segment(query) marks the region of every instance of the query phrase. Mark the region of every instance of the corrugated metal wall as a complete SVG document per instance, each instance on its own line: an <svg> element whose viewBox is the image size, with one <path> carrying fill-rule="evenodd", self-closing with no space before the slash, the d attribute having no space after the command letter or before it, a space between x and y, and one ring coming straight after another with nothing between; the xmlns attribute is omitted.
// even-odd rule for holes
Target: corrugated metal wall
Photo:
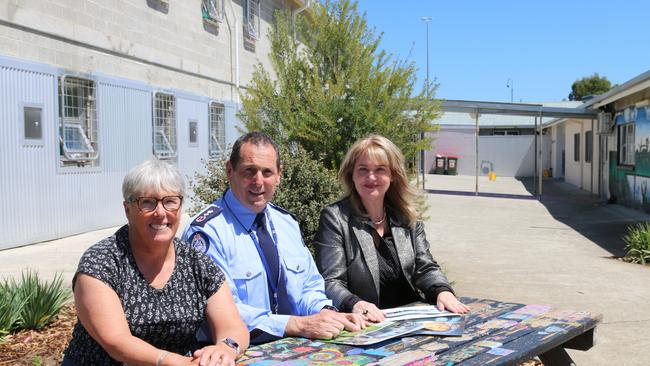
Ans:
<svg viewBox="0 0 650 366"><path fill-rule="evenodd" d="M58 118L58 78L64 72L48 66L0 57L0 154L0 199L5 204L3 218L0 222L0 249L4 249L67 236L126 223L122 205L121 184L125 173L133 166L152 157L152 93L155 88L145 84L98 75L85 76L96 81L99 136L99 167L59 167ZM192 177L196 171L203 171L202 159L208 159L208 99L178 91L177 95L178 165L185 176ZM42 141L34 143L24 141L23 110L25 106L42 108ZM231 144L240 134L236 127L240 124L236 117L237 103L226 102L226 142ZM198 121L199 141L198 146L189 146L189 120Z"/></svg>
<svg viewBox="0 0 650 366"><path fill-rule="evenodd" d="M57 215L55 202L45 199L56 195L56 184L47 180L55 174L55 140L47 138L55 133L56 98L53 93L56 89L56 76L47 70L30 71L0 64L0 124L2 128L0 135L0 199L3 203L3 218L0 222L0 248L6 248L12 245L29 243L50 238L50 233L58 231L56 225L52 220ZM40 144L23 144L23 109L26 104L42 108L42 140Z"/></svg>
<svg viewBox="0 0 650 366"><path fill-rule="evenodd" d="M178 139L178 155L177 159L179 168L186 178L186 182L193 178L196 172L205 173L204 165L201 159L206 159L209 155L209 137L208 114L208 101L199 99L191 98L187 96L177 96L177 117ZM198 124L198 136L197 141L194 145L190 144L189 127L190 121L196 121ZM188 189L187 198L191 200L192 194Z"/></svg>
<svg viewBox="0 0 650 366"><path fill-rule="evenodd" d="M481 174L489 166L493 166L493 170L498 176L525 177L531 177L535 175L535 144L533 135L526 135L522 136L481 136L479 139L479 159Z"/></svg>
<svg viewBox="0 0 650 366"><path fill-rule="evenodd" d="M525 135L521 136L479 136L479 175L486 175L490 171L496 172L497 176L530 177L534 176L534 142L533 135ZM462 175L476 175L476 148L475 131L473 127L452 126L454 127L443 127L435 136L432 151L426 152L425 163L425 168L429 173L434 166L435 155L450 156L458 157L457 174Z"/></svg>

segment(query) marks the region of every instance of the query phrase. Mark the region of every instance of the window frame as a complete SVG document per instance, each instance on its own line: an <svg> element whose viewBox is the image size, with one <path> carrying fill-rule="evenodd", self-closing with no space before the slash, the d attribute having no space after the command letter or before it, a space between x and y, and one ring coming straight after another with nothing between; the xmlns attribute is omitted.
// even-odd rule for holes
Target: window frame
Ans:
<svg viewBox="0 0 650 366"><path fill-rule="evenodd" d="M194 119L188 119L188 146L191 147L199 147L199 124L198 120ZM193 137L193 131L194 133L194 140Z"/></svg>
<svg viewBox="0 0 650 366"><path fill-rule="evenodd" d="M152 152L155 157L162 160L169 159L175 159L178 154L178 142L177 119L176 96L171 93L160 91L154 91L152 101ZM168 113L164 116L159 116L158 113L166 109ZM167 99L158 101L159 96ZM158 103L165 103L162 106ZM159 147L164 145L164 149ZM156 122L160 121L160 125Z"/></svg>
<svg viewBox="0 0 650 366"><path fill-rule="evenodd" d="M74 166L79 167L91 167L98 166L99 150L100 145L99 138L99 124L97 112L97 81L91 78L77 75L64 74L59 77L59 116L58 130L59 150L59 166L64 167ZM78 131L78 138L69 140L66 130ZM86 147L83 149L74 148L67 142L74 143L81 143Z"/></svg>
<svg viewBox="0 0 650 366"><path fill-rule="evenodd" d="M202 12L202 17L205 21L210 22L215 24L222 23L225 19L225 0L202 0L201 6Z"/></svg>
<svg viewBox="0 0 650 366"><path fill-rule="evenodd" d="M225 153L226 143L225 138L226 112L225 104L217 101L211 101L208 105L208 113L209 137L208 135L209 143L209 156L212 158L216 158L220 157ZM217 107L220 111L216 111Z"/></svg>
<svg viewBox="0 0 650 366"><path fill-rule="evenodd" d="M256 41L260 38L261 16L261 0L244 0L244 19L245 37L250 41Z"/></svg>
<svg viewBox="0 0 650 366"><path fill-rule="evenodd" d="M592 163L593 157L593 130L587 130L589 131L585 131L585 145L584 143L585 151L585 162L590 163Z"/></svg>
<svg viewBox="0 0 650 366"><path fill-rule="evenodd" d="M21 142L23 146L44 146L44 139L43 114L44 108L43 104L35 103L21 103L22 111L20 120L21 126ZM26 123L25 113L27 108L36 109L40 109L40 119L39 124L40 134L40 138L28 138L26 135Z"/></svg>
<svg viewBox="0 0 650 366"><path fill-rule="evenodd" d="M636 128L634 120L629 122L617 125L618 131L617 137L618 157L618 165L629 166L635 166L635 138Z"/></svg>
<svg viewBox="0 0 650 366"><path fill-rule="evenodd" d="M580 146L581 134L579 133L574 133L574 162L580 162L580 152L581 148Z"/></svg>

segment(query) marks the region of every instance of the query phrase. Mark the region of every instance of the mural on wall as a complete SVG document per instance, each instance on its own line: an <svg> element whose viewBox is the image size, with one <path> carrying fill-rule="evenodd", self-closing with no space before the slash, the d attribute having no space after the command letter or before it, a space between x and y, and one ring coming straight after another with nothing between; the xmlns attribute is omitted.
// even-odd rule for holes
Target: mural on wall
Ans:
<svg viewBox="0 0 650 366"><path fill-rule="evenodd" d="M633 201L631 192L633 191L628 186L626 177L630 170L619 169L617 165L617 151L610 151L609 162L610 160L609 169L610 174L609 185L609 189L613 200L617 203L627 206L633 206Z"/></svg>
<svg viewBox="0 0 650 366"><path fill-rule="evenodd" d="M635 124L635 143L634 168L622 166L618 166L618 155L617 151L611 151L609 157L610 165L609 169L610 175L609 183L610 187L610 192L617 202L626 206L634 208L641 209L650 214L650 196L649 198L650 179L650 107L640 107L638 108L629 108L618 114L616 120L617 124L628 123L633 121Z"/></svg>

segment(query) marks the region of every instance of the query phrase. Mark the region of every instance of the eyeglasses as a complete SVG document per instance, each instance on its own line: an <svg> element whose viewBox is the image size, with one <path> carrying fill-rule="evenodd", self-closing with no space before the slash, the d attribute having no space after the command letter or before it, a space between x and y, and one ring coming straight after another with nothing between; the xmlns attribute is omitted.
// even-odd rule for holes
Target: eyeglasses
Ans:
<svg viewBox="0 0 650 366"><path fill-rule="evenodd" d="M162 205L165 210L169 212L173 212L178 211L182 203L183 197L181 196L166 196L160 199L149 197L139 197L131 200L131 202L136 202L138 207L142 213L146 213L150 212L155 211L158 205L158 202L162 202Z"/></svg>

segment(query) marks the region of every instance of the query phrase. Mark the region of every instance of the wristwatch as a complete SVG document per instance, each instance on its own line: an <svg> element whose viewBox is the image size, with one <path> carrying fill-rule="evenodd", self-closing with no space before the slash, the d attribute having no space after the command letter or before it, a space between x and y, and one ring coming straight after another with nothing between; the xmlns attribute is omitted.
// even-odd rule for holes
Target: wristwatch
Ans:
<svg viewBox="0 0 650 366"><path fill-rule="evenodd" d="M336 306L328 305L324 305L326 306L323 306L321 310L326 309L326 310L330 310L335 312L339 312L338 308L334 307Z"/></svg>
<svg viewBox="0 0 650 366"><path fill-rule="evenodd" d="M240 348L238 343L233 339L229 337L226 337L221 340L224 344L233 349L236 351L236 355L238 356L240 352Z"/></svg>

